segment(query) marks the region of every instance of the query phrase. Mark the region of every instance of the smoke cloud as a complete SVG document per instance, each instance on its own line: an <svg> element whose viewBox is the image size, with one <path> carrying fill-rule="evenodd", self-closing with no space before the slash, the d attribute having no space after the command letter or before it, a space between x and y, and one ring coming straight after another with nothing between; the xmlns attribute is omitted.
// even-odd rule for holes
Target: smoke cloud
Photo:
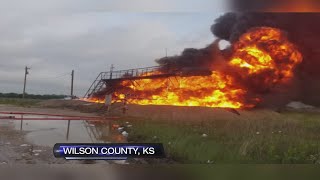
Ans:
<svg viewBox="0 0 320 180"><path fill-rule="evenodd" d="M225 40L233 43L237 41L239 37L250 29L256 27L266 26L280 29L285 32L289 40L296 45L303 56L303 61L295 70L295 78L293 82L290 86L282 87L277 86L271 91L263 95L268 97L266 103L275 104L280 103L286 103L291 100L296 100L315 105L320 105L320 97L318 94L320 91L320 71L318 70L320 66L320 50L319 45L320 33L320 13L267 13L261 12L249 13L251 12L243 13L240 12L236 13L227 13L215 20L214 24L211 26L211 30L214 36L218 39L208 46L202 49L195 49L189 48L184 50L180 56L166 57L156 60L156 62L163 66L174 67L174 70L180 70L187 67L198 67L211 69L220 68L219 64L224 64L218 62L228 61L232 51L232 46L222 51L219 48L219 40ZM289 92L285 91L289 89Z"/></svg>
<svg viewBox="0 0 320 180"><path fill-rule="evenodd" d="M231 10L231 11L244 12L319 12L320 10L320 4L318 0L229 0L228 5Z"/></svg>
<svg viewBox="0 0 320 180"><path fill-rule="evenodd" d="M295 82L290 91L293 99L300 100L310 104L319 105L320 103L320 97L318 93L320 90L320 72L318 69L320 66L320 51L319 44L320 32L320 13L229 13L218 18L211 28L212 33L217 37L232 42L238 40L239 36L244 33L249 29L254 27L265 26L278 28L286 32L290 41L297 45L300 51L303 55L303 62L296 68L295 77Z"/></svg>
<svg viewBox="0 0 320 180"><path fill-rule="evenodd" d="M171 68L175 70L183 68L197 68L201 67L206 68L211 68L207 66L213 63L212 62L213 59L217 61L223 59L222 51L220 51L219 46L219 40L217 40L213 42L213 43L206 47L201 49L188 48L183 51L179 56L166 57L156 60L156 62L160 65L166 66Z"/></svg>

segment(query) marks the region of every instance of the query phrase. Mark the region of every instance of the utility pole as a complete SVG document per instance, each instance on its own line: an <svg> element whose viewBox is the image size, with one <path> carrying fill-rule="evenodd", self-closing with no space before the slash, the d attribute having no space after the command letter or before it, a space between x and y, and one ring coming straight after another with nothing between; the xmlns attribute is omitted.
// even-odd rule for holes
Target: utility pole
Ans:
<svg viewBox="0 0 320 180"><path fill-rule="evenodd" d="M114 67L113 63L112 65L111 63L110 72L110 79L112 79L112 74Z"/></svg>
<svg viewBox="0 0 320 180"><path fill-rule="evenodd" d="M24 83L23 94L22 98L26 97L25 96L26 82L27 74L29 74L28 70L31 69L26 66L25 68L25 72Z"/></svg>
<svg viewBox="0 0 320 180"><path fill-rule="evenodd" d="M167 48L165 48L165 49L166 59L167 57Z"/></svg>
<svg viewBox="0 0 320 180"><path fill-rule="evenodd" d="M73 99L73 90L74 76L74 70L72 70L71 75L71 99Z"/></svg>

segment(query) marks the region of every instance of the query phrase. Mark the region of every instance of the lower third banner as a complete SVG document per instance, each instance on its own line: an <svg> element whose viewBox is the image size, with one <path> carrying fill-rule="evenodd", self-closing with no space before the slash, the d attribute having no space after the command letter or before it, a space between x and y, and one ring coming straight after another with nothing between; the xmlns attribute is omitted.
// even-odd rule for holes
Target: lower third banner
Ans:
<svg viewBox="0 0 320 180"><path fill-rule="evenodd" d="M54 145L53 152L55 157L59 158L61 157L70 160L83 160L87 159L96 160L121 160L129 158L161 158L165 157L164 149L162 144L158 143L112 143L108 144L96 143L87 143L83 144L77 143L59 143Z"/></svg>

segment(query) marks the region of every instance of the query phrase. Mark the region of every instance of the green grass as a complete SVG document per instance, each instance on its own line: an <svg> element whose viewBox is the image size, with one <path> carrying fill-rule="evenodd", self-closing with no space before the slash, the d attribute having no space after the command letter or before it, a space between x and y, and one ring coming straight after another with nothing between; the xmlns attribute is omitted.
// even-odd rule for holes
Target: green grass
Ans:
<svg viewBox="0 0 320 180"><path fill-rule="evenodd" d="M187 163L263 163L320 163L320 115L315 113L284 112L277 118L272 117L252 120L241 119L225 120L209 120L197 122L178 122L161 120L139 119L137 118L123 119L122 122L129 121L134 126L127 129L129 133L129 141L136 142L158 142L163 143L168 157L178 162ZM202 134L207 134L207 137L203 137Z"/></svg>
<svg viewBox="0 0 320 180"><path fill-rule="evenodd" d="M38 103L42 101L43 100L35 99L29 99L13 98L0 98L0 104L14 105L16 106L29 107L34 106Z"/></svg>

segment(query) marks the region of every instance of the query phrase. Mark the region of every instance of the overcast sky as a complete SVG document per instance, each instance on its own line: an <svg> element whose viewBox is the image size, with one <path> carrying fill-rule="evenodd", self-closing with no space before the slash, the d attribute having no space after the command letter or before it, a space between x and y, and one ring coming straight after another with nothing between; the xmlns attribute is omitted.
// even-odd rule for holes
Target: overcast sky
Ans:
<svg viewBox="0 0 320 180"><path fill-rule="evenodd" d="M165 56L165 49L168 48L168 55L177 55L186 47L200 48L206 46L214 40L210 27L216 18L224 12L223 0L128 0L30 0L26 1L10 0L0 0L0 80L1 84L0 92L12 92L21 93L23 87L24 69L26 65L31 67L27 85L27 93L38 94L69 94L71 69L75 69L75 94L82 97L100 71L108 71L112 63L116 70L150 66L156 65L155 59Z"/></svg>

